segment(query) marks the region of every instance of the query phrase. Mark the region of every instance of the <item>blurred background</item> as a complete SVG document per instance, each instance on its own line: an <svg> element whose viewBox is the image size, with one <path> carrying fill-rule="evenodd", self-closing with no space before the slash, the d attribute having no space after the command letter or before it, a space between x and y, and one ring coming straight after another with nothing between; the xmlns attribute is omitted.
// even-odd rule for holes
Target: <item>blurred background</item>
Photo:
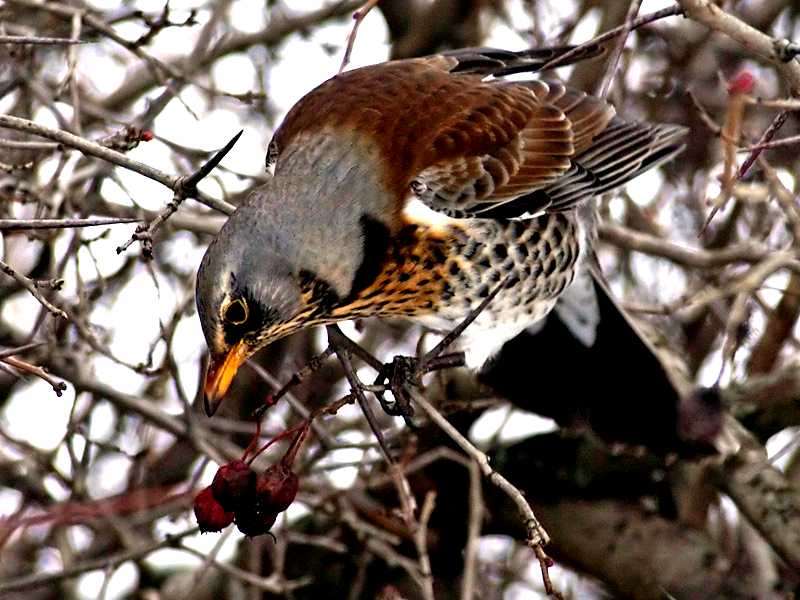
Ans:
<svg viewBox="0 0 800 600"><path fill-rule="evenodd" d="M515 507L436 426L380 415L380 427L407 476L411 498L433 509L425 526L411 522L363 414L352 404L321 420L297 464L301 494L268 535L249 540L233 528L200 536L191 509L195 493L210 483L219 463L239 456L255 431L252 411L327 345L324 330L303 331L264 350L240 371L220 414L205 418L198 395L206 351L194 304L194 278L201 256L226 215L190 198L154 232L151 251L138 241L120 253L137 223L74 228L14 230L8 220L110 217L152 221L173 198L172 190L150 178L16 128L0 128L0 212L4 274L0 275L0 596L11 598L425 598L544 598L541 574ZM683 124L691 130L680 158L598 201L601 266L626 320L610 300L602 300L597 346L583 349L553 317L539 334L514 339L479 375L452 369L427 378L425 393L526 497L551 536L552 584L566 598L792 598L800 585L800 463L796 441L800 423L798 151L792 143L765 150L739 182L730 178L753 146L779 118L775 139L799 135L796 115L764 102L739 106L728 86L744 69L755 77L754 98L789 99L786 73L800 68L790 52L778 68L732 39L683 16L669 16L630 33L607 96L626 119ZM242 139L198 188L209 197L236 204L268 177L263 161L272 132L295 101L339 70L359 0L79 1L5 0L0 12L0 111L113 148L172 177L192 173L242 128ZM624 23L633 5L643 15L675 5L661 0L381 0L360 25L348 68L460 47L484 45L510 49L583 42ZM332 359L266 412L261 433L266 441L348 391L340 365ZM345 324L342 330L384 361L428 347L437 339L407 322L369 321ZM722 10L776 40L800 39L800 5L790 0L722 1ZM588 92L597 92L608 66L603 58L546 73ZM7 36L68 38L86 43L22 43ZM281 445L258 458L262 468L281 457ZM728 199L707 226L713 198ZM375 373L357 363L363 381Z"/></svg>

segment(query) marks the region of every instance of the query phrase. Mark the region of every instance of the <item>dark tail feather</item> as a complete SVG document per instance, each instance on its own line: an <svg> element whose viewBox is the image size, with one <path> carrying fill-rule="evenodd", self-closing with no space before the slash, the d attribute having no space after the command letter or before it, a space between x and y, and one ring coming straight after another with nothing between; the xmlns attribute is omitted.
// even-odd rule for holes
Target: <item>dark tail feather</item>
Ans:
<svg viewBox="0 0 800 600"><path fill-rule="evenodd" d="M450 70L455 73L468 73L484 75L493 75L497 77L523 72L538 72L548 62L573 50L576 46L551 47L530 49L516 52L484 47L469 48L442 52L445 56L458 59L458 64ZM602 55L606 52L605 46L598 44L590 44L557 66L565 66Z"/></svg>

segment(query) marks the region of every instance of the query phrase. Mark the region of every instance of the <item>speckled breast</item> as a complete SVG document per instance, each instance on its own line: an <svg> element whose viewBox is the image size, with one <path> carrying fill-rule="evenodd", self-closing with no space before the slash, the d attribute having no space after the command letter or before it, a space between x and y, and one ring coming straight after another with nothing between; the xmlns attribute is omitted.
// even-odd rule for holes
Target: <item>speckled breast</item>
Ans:
<svg viewBox="0 0 800 600"><path fill-rule="evenodd" d="M421 316L420 321L434 329L447 330L465 318L498 284L504 286L471 327L472 331L493 328L509 328L508 337L545 316L553 307L558 297L572 281L579 256L582 234L576 212L544 214L536 218L511 221L500 221L480 219L466 219L461 223L451 226L452 241L445 267L445 283L435 315Z"/></svg>

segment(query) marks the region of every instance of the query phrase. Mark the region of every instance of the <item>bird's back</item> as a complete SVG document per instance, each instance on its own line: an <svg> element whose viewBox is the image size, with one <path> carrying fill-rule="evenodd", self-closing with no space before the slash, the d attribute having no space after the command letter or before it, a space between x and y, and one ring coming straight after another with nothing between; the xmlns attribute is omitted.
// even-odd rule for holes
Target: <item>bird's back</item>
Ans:
<svg viewBox="0 0 800 600"><path fill-rule="evenodd" d="M293 107L271 141L270 155L277 159L276 175L295 168L300 151L306 169L309 149L334 140L340 154L348 152L352 162L361 164L375 174L375 192L388 219L384 223L394 231L402 222L402 208L414 195L434 209L453 216L476 216L505 219L535 214L545 210L565 210L591 196L610 190L677 152L682 146L683 129L672 126L629 122L616 118L614 109L606 101L569 88L560 83L539 81L517 82L484 78L490 68L475 73L463 66L473 64L456 54L389 62L339 74L312 90ZM344 168L357 168L344 160Z"/></svg>

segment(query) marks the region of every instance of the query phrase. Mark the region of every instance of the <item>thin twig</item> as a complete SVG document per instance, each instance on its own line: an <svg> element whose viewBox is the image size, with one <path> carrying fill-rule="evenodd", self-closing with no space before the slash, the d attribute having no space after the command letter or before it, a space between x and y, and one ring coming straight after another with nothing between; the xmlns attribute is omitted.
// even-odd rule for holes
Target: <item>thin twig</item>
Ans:
<svg viewBox="0 0 800 600"><path fill-rule="evenodd" d="M67 385L62 381L58 380L52 376L40 366L33 365L14 356L7 356L0 359L3 362L15 368L35 376L45 381L51 386L58 397L61 397L63 393L67 389Z"/></svg>
<svg viewBox="0 0 800 600"><path fill-rule="evenodd" d="M550 540L549 536L535 515L530 505L525 498L523 493L498 472L492 469L487 455L479 450L454 427L447 420L419 391L412 386L408 386L407 391L415 403L420 406L430 419L454 441L476 462L485 478L504 492L514 503L518 508L523 517L527 533L526 542L534 551L540 563L545 590L550 595L558 598L562 597L553 587L549 577L549 568L553 563L544 550L544 546L548 544Z"/></svg>
<svg viewBox="0 0 800 600"><path fill-rule="evenodd" d="M44 45L75 45L93 43L93 42L86 40L78 40L66 38L43 37L33 36L0 35L0 44L21 44Z"/></svg>
<svg viewBox="0 0 800 600"><path fill-rule="evenodd" d="M464 565L461 589L461 600L474 600L476 593L475 589L477 574L477 565L479 538L484 514L484 509L480 470L478 464L474 461L469 461L468 465L469 475L469 515L467 527L467 539L464 550Z"/></svg>
<svg viewBox="0 0 800 600"><path fill-rule="evenodd" d="M131 170L160 183L176 191L182 178L177 176L169 175L159 170L134 160L122 153L62 130L52 129L29 120L9 115L0 115L0 126L25 132L56 141L66 146L77 149L83 153ZM198 190L193 196L200 202L209 207L227 214L232 213L235 207L224 201L216 199Z"/></svg>
<svg viewBox="0 0 800 600"><path fill-rule="evenodd" d="M312 357L301 369L294 373L285 384L273 394L269 395L266 401L259 406L252 414L256 419L260 419L265 411L276 403L294 387L298 385L307 377L312 373L320 369L329 357L334 354L334 349L329 346L319 354ZM252 361L248 361L247 365L252 368L263 378L268 379L272 379L272 375ZM310 415L303 415L305 419Z"/></svg>
<svg viewBox="0 0 800 600"><path fill-rule="evenodd" d="M397 492L400 503L400 513L407 527L413 531L418 527L414 516L417 510L417 504L403 466L400 462L396 462L389 465L388 471Z"/></svg>
<svg viewBox="0 0 800 600"><path fill-rule="evenodd" d="M54 150L59 148L59 144L54 142L23 141L4 138L0 138L0 147L5 148L31 150Z"/></svg>
<svg viewBox="0 0 800 600"><path fill-rule="evenodd" d="M24 353L37 348L46 344L43 342L35 342L33 343L27 344L13 348L10 348L0 351L0 359L2 359Z"/></svg>
<svg viewBox="0 0 800 600"><path fill-rule="evenodd" d="M422 587L423 597L427 600L435 600L433 584L433 577L429 555L427 547L427 538L428 524L432 513L435 507L436 491L429 491L425 497L419 519L419 525L415 533L414 539L420 565L419 570L422 581Z"/></svg>
<svg viewBox="0 0 800 600"><path fill-rule="evenodd" d="M141 219L131 218L121 218L99 217L100 218L80 219L0 219L0 231L19 231L43 229L52 229L75 228L112 225L139 222Z"/></svg>
<svg viewBox="0 0 800 600"><path fill-rule="evenodd" d="M336 441L326 429L319 423L311 418L311 413L289 390L295 383L291 380L282 386L275 394L269 394L266 399L253 413L256 421L260 420L265 410L273 405L285 395L290 408L303 419L309 420L312 428L321 446L325 449L329 449L336 445ZM274 387L280 386L280 381L264 368L254 361L248 360L246 364L261 378ZM320 356L318 354L312 361Z"/></svg>
<svg viewBox="0 0 800 600"><path fill-rule="evenodd" d="M753 264L761 262L773 253L772 249L754 240L743 241L718 250L709 250L701 248L693 248L672 242L625 227L602 222L598 227L598 232L602 240L623 248L663 258L687 268L710 270L737 263L748 263Z"/></svg>
<svg viewBox="0 0 800 600"><path fill-rule="evenodd" d="M738 152L751 152L750 156L743 162L739 170L738 178L742 179L746 174L751 166L758 158L762 150L788 145L792 145L800 142L800 136L792 136L772 141L771 139L783 125L788 117L789 112L781 112L764 132L758 142L751 146L744 148L740 148Z"/></svg>
<svg viewBox="0 0 800 600"><path fill-rule="evenodd" d="M353 393L380 447L386 462L390 465L395 463L373 411L368 403L361 384L350 360L349 350L339 342L345 337L337 325L329 325L327 329L329 340L343 368L346 377Z"/></svg>
<svg viewBox="0 0 800 600"><path fill-rule="evenodd" d="M637 16L641 6L642 0L631 0L630 5L623 24L623 28L619 34L612 52L609 58L607 67L599 87L599 95L602 99L607 97L611 84L616 74L621 56L633 23Z"/></svg>
<svg viewBox="0 0 800 600"><path fill-rule="evenodd" d="M506 277L497 285L477 307L470 311L470 313L421 359L417 368L417 375L427 372L432 361L440 356L444 350L448 348L481 313L487 308L490 303L506 285L510 277Z"/></svg>
<svg viewBox="0 0 800 600"><path fill-rule="evenodd" d="M414 402L421 407L431 420L439 427L471 457L475 460L485 478L505 492L517 506L524 518L527 532L527 542L532 547L546 545L550 540L549 536L539 522L529 504L525 499L523 493L498 472L493 470L489 463L489 457L476 447L453 426L447 420L419 391L412 386L408 386L407 390Z"/></svg>
<svg viewBox="0 0 800 600"><path fill-rule="evenodd" d="M162 540L112 555L103 556L97 559L84 561L71 566L60 571L52 572L38 573L0 580L0 593L17 592L47 586L54 589L56 583L72 578L87 572L103 569L146 556L161 548L172 547L182 538L194 535L198 532L198 527L193 527L180 533L167 536Z"/></svg>
<svg viewBox="0 0 800 600"><path fill-rule="evenodd" d="M357 33L361 23L373 7L377 4L379 0L368 0L362 7L355 11L353 15L354 23L352 28L347 37L345 51L339 70L339 73L343 72L349 62Z"/></svg>
<svg viewBox="0 0 800 600"><path fill-rule="evenodd" d="M693 105L697 110L698 114L705 125L717 136L721 135L722 127L718 124L717 124L708 111L702 105L699 100L691 89L687 89L686 93Z"/></svg>
<svg viewBox="0 0 800 600"><path fill-rule="evenodd" d="M683 14L683 10L678 5L674 5L645 15L634 20L614 28L588 41L583 43L545 63L539 70L543 71L555 68L569 61L569 59L580 53L587 47L607 41L621 34L627 30L628 32L658 20L672 16L677 16Z"/></svg>
<svg viewBox="0 0 800 600"><path fill-rule="evenodd" d="M214 559L209 560L208 552L202 552L184 544L180 544L180 549L202 560L208 560L209 566L217 569L228 576L255 587L264 592L284 596L295 590L310 584L313 580L312 575L306 575L295 580L287 581L280 577L273 575L265 578L227 563L218 561Z"/></svg>
<svg viewBox="0 0 800 600"><path fill-rule="evenodd" d="M747 103L757 106L771 108L776 108L788 111L800 111L800 98L783 98L773 99L751 96L746 99Z"/></svg>
<svg viewBox="0 0 800 600"><path fill-rule="evenodd" d="M760 57L772 63L786 80L794 93L800 93L800 64L795 60L784 60L785 56L781 51L781 40L772 37L762 32L727 12L711 0L679 0L685 16L711 29L725 34L733 39L746 48L750 53Z"/></svg>
<svg viewBox="0 0 800 600"><path fill-rule="evenodd" d="M0 269L7 275L11 277L21 286L25 289L32 295L53 315L67 320L68 316L66 312L49 301L41 294L32 280L18 273L6 263L0 260Z"/></svg>
<svg viewBox="0 0 800 600"><path fill-rule="evenodd" d="M175 184L174 188L175 192L173 198L150 224L139 224L130 239L121 246L116 248L116 253L120 254L136 241L140 241L142 245L142 253L145 259L152 259L152 236L168 218L177 211L184 199L197 194L197 184L213 170L241 137L244 130L240 130L223 148L218 151L194 173L184 178L180 178Z"/></svg>

